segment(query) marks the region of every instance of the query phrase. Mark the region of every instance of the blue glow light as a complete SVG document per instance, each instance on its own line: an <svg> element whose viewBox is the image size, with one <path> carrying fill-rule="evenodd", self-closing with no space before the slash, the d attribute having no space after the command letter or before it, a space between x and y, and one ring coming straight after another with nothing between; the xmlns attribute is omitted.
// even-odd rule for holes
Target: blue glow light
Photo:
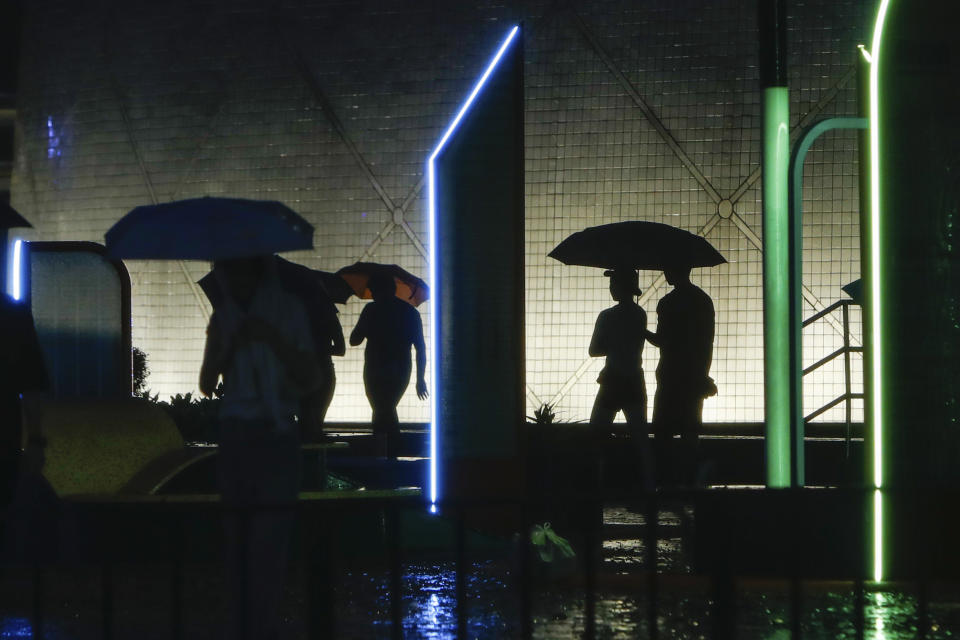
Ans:
<svg viewBox="0 0 960 640"><path fill-rule="evenodd" d="M13 298L18 301L22 298L22 250L23 240L17 239L14 243L12 265L12 276L10 293Z"/></svg>
<svg viewBox="0 0 960 640"><path fill-rule="evenodd" d="M438 314L437 261L436 206L435 160L459 125L518 32L520 25L515 25L509 32L457 114L448 126L440 140L429 157L427 165L428 181L428 212L430 241L429 254L430 263L429 268L431 293L431 304L430 327L431 333L430 358L431 415L430 434L430 476L429 480L430 512L437 513L436 504L439 497L438 468L438 378Z"/></svg>
<svg viewBox="0 0 960 640"><path fill-rule="evenodd" d="M47 157L50 159L61 156L60 141L60 137L56 132L53 121L52 116L47 116L47 135L48 139L47 150Z"/></svg>
<svg viewBox="0 0 960 640"><path fill-rule="evenodd" d="M27 618L18 617L0 618L0 639L27 638L34 638L32 625Z"/></svg>

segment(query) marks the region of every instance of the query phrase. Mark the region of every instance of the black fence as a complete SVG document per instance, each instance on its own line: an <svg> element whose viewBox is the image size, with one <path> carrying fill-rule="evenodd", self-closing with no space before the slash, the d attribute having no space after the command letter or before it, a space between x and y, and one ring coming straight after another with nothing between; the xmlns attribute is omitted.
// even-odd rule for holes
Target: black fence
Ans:
<svg viewBox="0 0 960 640"><path fill-rule="evenodd" d="M646 599L645 638L669 637L658 618L661 591L677 576L656 568L661 509L681 506L692 514L696 529L693 573L687 576L706 589L712 629L704 630L707 637L727 639L739 637L737 588L745 579L778 581L788 590L791 638L803 638L801 620L806 588L817 581L839 580L853 591L852 637L865 638L867 593L879 586L871 581L874 490L710 490L555 496L533 500L519 498L450 501L439 504L437 517L449 526L445 541L455 561L456 638L468 638L468 580L471 535L479 530L511 542L511 581L518 613L516 637L531 638L534 633L533 597L538 583L529 531L543 517L559 517L579 553L578 578L583 599L583 638L598 636L597 603L602 591L603 504L616 501L645 516L637 533L646 557L636 568L618 572L618 581ZM32 572L31 636L44 639L49 616L48 577L51 567L72 562L99 568L101 638L116 639L114 568L119 564L160 563L169 569L169 635L176 640L187 636L183 604L185 563L215 547L225 509L214 496L153 496L146 499L85 499L66 502L73 537L68 551L36 534L4 562ZM337 529L360 513L378 525L388 580L390 636L403 638L403 563L418 552L410 550L410 538L423 534L405 530L404 513L424 514L429 507L420 496L372 492L367 496L333 498L320 494L291 505L259 506L254 509L232 510L245 517L268 510L296 510L299 546L294 552L306 578L303 617L307 638L345 637L339 631L336 578L338 569ZM898 580L917 595L912 624L918 638L926 638L931 625L928 594L931 583L959 583L955 560L944 560L944 548L954 540L952 519L933 511L909 524L913 558L900 566ZM933 509L938 505L957 505L957 492L889 493L888 498ZM198 540L197 531L205 531L206 540ZM7 522L8 535L18 523ZM902 566L916 568L907 576Z"/></svg>

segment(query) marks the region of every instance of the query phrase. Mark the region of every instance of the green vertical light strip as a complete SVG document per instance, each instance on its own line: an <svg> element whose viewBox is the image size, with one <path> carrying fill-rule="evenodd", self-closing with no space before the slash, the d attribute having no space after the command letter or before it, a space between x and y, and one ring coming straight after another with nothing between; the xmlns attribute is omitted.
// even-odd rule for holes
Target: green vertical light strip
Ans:
<svg viewBox="0 0 960 640"><path fill-rule="evenodd" d="M870 120L869 136L870 140L870 213L871 227L870 231L871 253L870 259L871 331L871 381L872 395L871 402L873 425L873 463L874 509L873 543L874 553L874 581L882 582L884 572L883 521L882 494L884 475L883 440L884 432L883 411L884 389L883 374L883 338L881 317L884 303L882 290L883 274L881 235L881 219L880 178L881 173L880 134L880 121L879 68L881 57L881 44L885 20L891 0L880 0L870 52L869 96Z"/></svg>
<svg viewBox="0 0 960 640"><path fill-rule="evenodd" d="M763 209L764 293L764 360L767 483L768 487L789 487L791 482L790 397L790 331L789 244L788 182L790 149L789 140L789 96L787 87L777 86L763 89Z"/></svg>

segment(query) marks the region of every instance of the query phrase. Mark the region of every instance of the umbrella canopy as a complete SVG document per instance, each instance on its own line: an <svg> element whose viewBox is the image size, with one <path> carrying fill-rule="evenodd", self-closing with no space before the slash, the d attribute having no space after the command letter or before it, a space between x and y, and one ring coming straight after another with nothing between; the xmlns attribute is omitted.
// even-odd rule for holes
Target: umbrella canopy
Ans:
<svg viewBox="0 0 960 640"><path fill-rule="evenodd" d="M429 288L425 281L396 265L392 265L367 262L358 262L350 266L337 270L337 275L349 284L355 295L363 299L372 299L373 295L368 285L370 278L377 274L383 274L393 278L397 284L396 296L414 306L418 306L429 298Z"/></svg>
<svg viewBox="0 0 960 640"><path fill-rule="evenodd" d="M33 226L12 207L8 203L0 202L0 229L7 229L17 227L25 227L30 228Z"/></svg>
<svg viewBox="0 0 960 640"><path fill-rule="evenodd" d="M704 238L679 228L664 224L642 221L629 221L587 228L568 237L550 252L549 256L565 264L587 266L609 269L645 269L660 270L673 267L694 267L713 266L726 262L722 255Z"/></svg>
<svg viewBox="0 0 960 640"><path fill-rule="evenodd" d="M137 207L120 219L105 235L108 255L113 258L146 259L182 259L217 260L265 255L284 251L312 249L313 227L281 202L205 197Z"/></svg>
<svg viewBox="0 0 960 640"><path fill-rule="evenodd" d="M328 344L330 337L331 325L330 318L338 313L332 302L344 303L353 292L341 278L333 274L313 270L305 266L288 261L275 255L277 270L277 276L283 289L296 297L303 303L316 345ZM212 270L197 282L215 309L221 304L223 293ZM336 298L328 292L320 273L340 283L335 291Z"/></svg>
<svg viewBox="0 0 960 640"><path fill-rule="evenodd" d="M344 280L335 274L311 269L305 266L274 256L277 268L277 274L282 287L289 292L296 295L309 304L315 299L343 304L354 293ZM212 270L201 278L198 283L215 309L219 305L222 294Z"/></svg>

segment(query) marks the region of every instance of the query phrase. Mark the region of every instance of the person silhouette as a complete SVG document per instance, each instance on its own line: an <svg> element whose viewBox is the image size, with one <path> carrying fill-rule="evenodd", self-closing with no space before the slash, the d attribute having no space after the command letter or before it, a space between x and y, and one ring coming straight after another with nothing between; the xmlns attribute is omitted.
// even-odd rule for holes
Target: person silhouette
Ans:
<svg viewBox="0 0 960 640"><path fill-rule="evenodd" d="M676 466L672 479L691 485L696 481L698 440L702 424L703 399L717 392L709 373L712 359L715 313L711 298L703 290L690 282L690 267L677 267L664 269L665 280L675 288L663 297L657 305L657 333L647 332L647 339L660 349L660 359L656 370L657 388L654 399L653 422L657 463L659 468L665 471L668 458L673 452L674 435L680 434L680 446L673 460Z"/></svg>
<svg viewBox="0 0 960 640"><path fill-rule="evenodd" d="M217 387L218 378L223 377L223 395L218 416L217 482L224 507L224 556L228 588L226 638L276 638L280 622L279 611L301 477L300 433L296 418L302 397L314 389L320 380L307 313L299 299L282 289L272 256L218 261L213 270L223 298L210 319L199 381L200 392L209 397Z"/></svg>
<svg viewBox="0 0 960 640"><path fill-rule="evenodd" d="M428 396L425 378L426 355L421 316L414 307L396 297L396 283L392 276L385 274L374 274L368 284L374 299L365 306L350 336L350 346L357 346L366 340L363 375L366 394L372 410L372 425L376 441L377 454L395 459L399 442L399 420L396 408L409 384L411 373L410 349L415 347L417 372L416 387L417 396L422 400Z"/></svg>
<svg viewBox="0 0 960 640"><path fill-rule="evenodd" d="M647 488L651 488L652 466L647 446L647 400L642 365L642 352L646 331L647 314L632 298L640 294L637 272L631 269L604 271L610 279L610 294L617 304L601 312L597 319L588 352L591 357L606 357L605 364L597 379L599 387L590 418L590 423L596 437L600 437L611 429L616 414L622 410L643 467L643 482Z"/></svg>

